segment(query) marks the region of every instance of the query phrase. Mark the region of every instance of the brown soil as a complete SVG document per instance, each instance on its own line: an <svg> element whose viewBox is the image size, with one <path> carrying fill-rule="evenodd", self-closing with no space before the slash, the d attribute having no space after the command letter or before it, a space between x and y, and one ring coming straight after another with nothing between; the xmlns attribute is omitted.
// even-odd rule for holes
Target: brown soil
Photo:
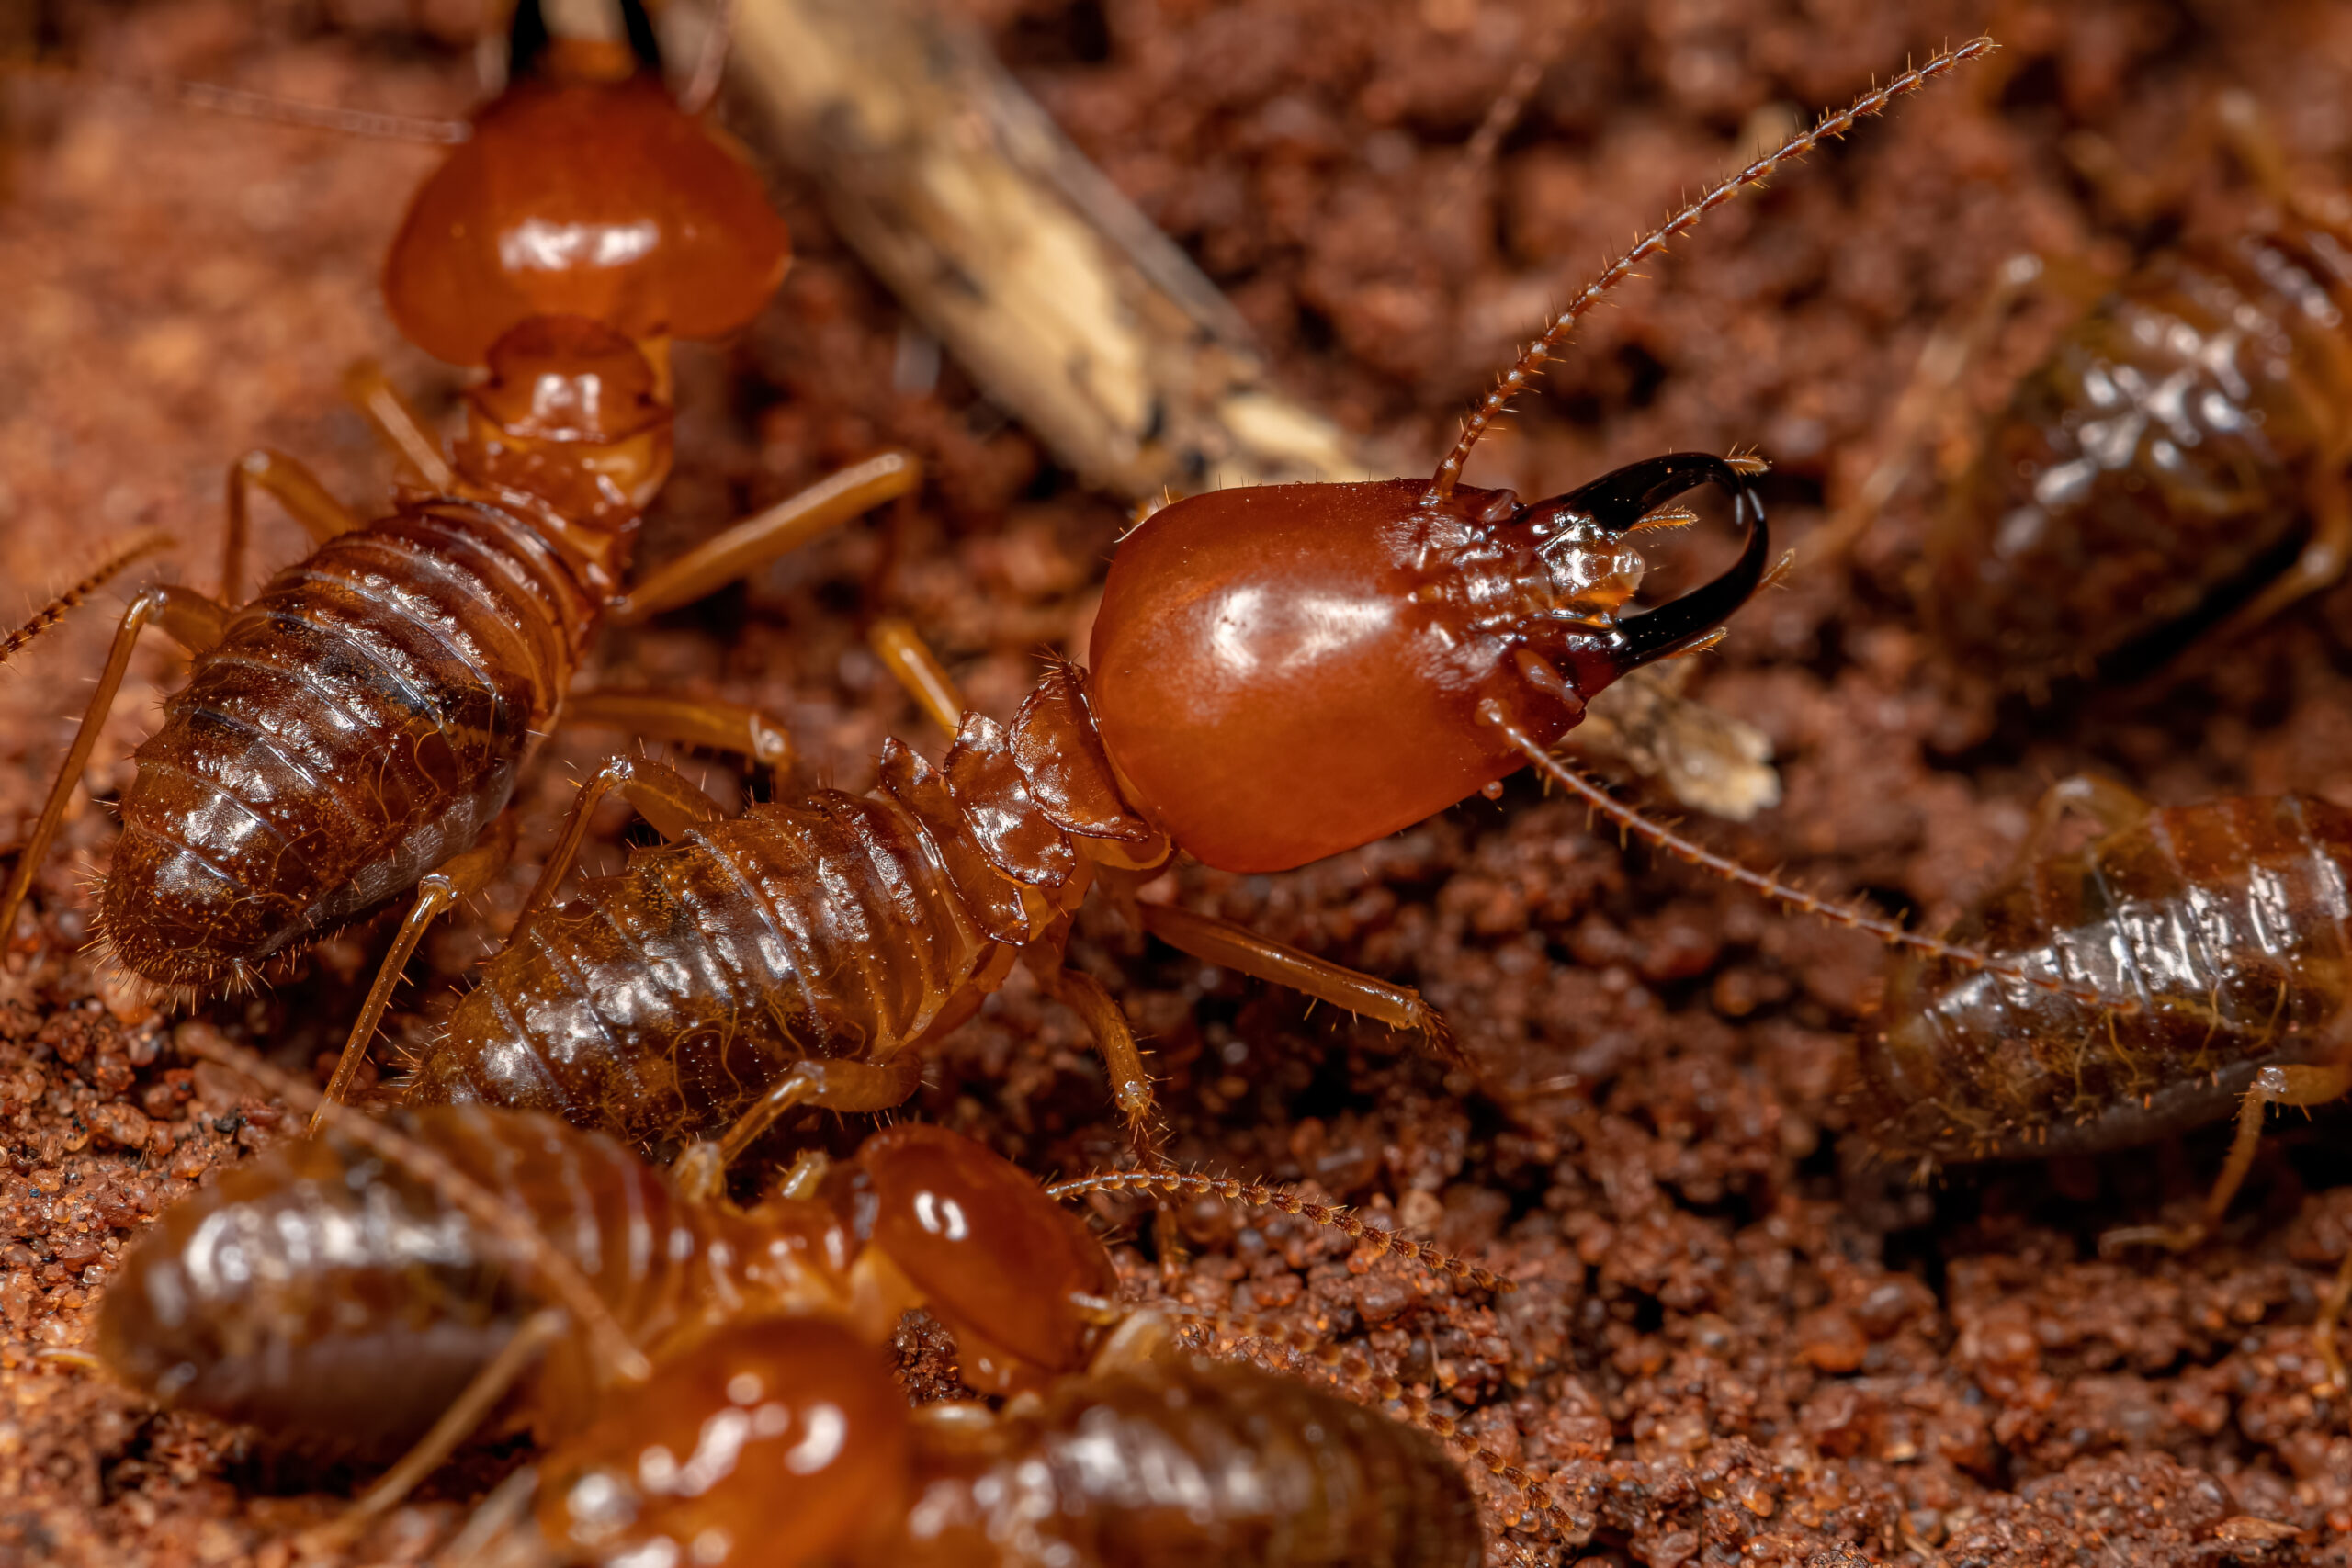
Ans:
<svg viewBox="0 0 2352 1568"><path fill-rule="evenodd" d="M1477 1069L1451 1078L1385 1034L1176 958L1090 916L1076 950L1146 1030L1184 1162L1318 1188L1471 1250L1521 1281L1508 1297L1447 1296L1306 1226L1193 1211L1190 1292L1365 1339L1595 1523L1588 1552L1634 1562L2191 1563L2352 1561L2352 1444L2343 1396L2320 1393L2309 1325L2352 1229L2339 1112L2271 1139L2225 1235L2187 1257L2098 1260L2098 1233L2191 1201L2220 1157L2218 1136L2089 1161L1955 1171L1924 1190L1854 1166L1841 1085L1883 960L1869 940L1795 920L1588 829L1581 814L1519 783L1389 840L1281 877L1180 874L1188 902L1427 990ZM1927 334L2026 247L2118 263L2166 231L2080 176L2088 132L2146 175L2185 167L2189 224L2230 221L2229 169L2180 141L2198 105L2232 82L2253 88L2298 157L2346 168L2352 10L2312 5L2019 4L1601 0L1555 10L1494 0L966 0L1061 122L1240 302L1295 392L1402 450L1432 454L1514 340L1632 233L1753 143L1944 41L1991 29L2008 51L1721 214L1600 317L1472 475L1535 495L1661 450L1755 445L1775 461L1776 517L1796 542L1861 480ZM456 383L391 335L373 269L430 151L224 120L92 86L10 82L0 175L0 572L27 602L66 579L98 540L152 520L179 533L178 574L209 584L222 464L256 442L301 454L345 495L379 494L390 470L334 391L345 363L372 353L439 410ZM650 559L888 440L915 446L937 476L920 506L823 543L713 603L605 646L605 675L726 693L787 715L817 779L860 788L882 735L924 731L859 640L863 615L895 608L937 639L978 707L1008 715L1043 643L1080 650L1120 510L1072 485L950 365L928 386L914 333L788 180L777 188L802 254L776 305L740 344L683 355L681 464L648 530ZM2133 698L2086 687L2037 705L1996 698L1918 637L1907 590L1933 489L1917 482L1881 519L1849 570L1807 569L1744 614L1694 689L1770 732L1787 802L1747 827L1693 823L1713 845L1941 923L2001 871L2048 779L2096 767L2170 802L2294 787L2352 803L2346 590ZM349 1480L275 1473L234 1430L152 1406L44 1349L81 1345L109 1272L149 1217L282 1129L279 1114L171 1055L166 1022L80 953L112 819L82 808L0 976L0 1561L87 1563L288 1562L288 1531L327 1516ZM302 100L453 113L469 96L463 5L51 2L31 39L101 69L228 81ZM1115 1164L1125 1149L1077 1022L1018 976L934 1063L919 1108L1048 1173ZM0 692L0 844L21 836L109 630L98 610L34 649ZM384 933L333 941L276 987L205 1011L283 1063L304 1067L340 1040ZM432 941L389 1032L414 1043L513 912L526 872ZM355 1561L412 1561L443 1540L500 1456L475 1456L381 1526ZM175 665L149 652L110 716L89 783L110 795ZM571 780L613 738L561 736L526 790L526 871L550 838ZM1530 55L1552 61L1490 168L1466 164L1464 143ZM2046 341L2049 312L2026 312L1977 378L1984 400ZM923 1386L942 1386L945 1348L913 1328L900 1349ZM273 517L262 559L294 558L300 536Z"/></svg>

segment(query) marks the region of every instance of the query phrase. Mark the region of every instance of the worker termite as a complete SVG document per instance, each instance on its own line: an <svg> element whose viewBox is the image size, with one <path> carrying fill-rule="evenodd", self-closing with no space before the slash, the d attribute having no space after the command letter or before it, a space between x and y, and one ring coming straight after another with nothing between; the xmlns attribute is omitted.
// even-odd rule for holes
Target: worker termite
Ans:
<svg viewBox="0 0 2352 1568"><path fill-rule="evenodd" d="M1952 660L2005 684L2040 692L2065 675L2144 672L2219 621L2244 629L2338 579L2352 553L2352 505L2344 473L2352 443L2352 345L2344 321L2352 299L2352 224L2341 192L2317 197L2299 188L2247 94L2226 92L2205 109L2188 140L2192 149L2225 139L2266 204L2228 234L2202 234L2161 245L2116 281L2066 258L2013 257L1970 316L1930 341L1887 457L1825 532L1824 547L1843 549L1900 487L1967 367L2024 294L2055 291L2077 312L2045 356L2012 388L2005 406L1967 434L1965 465L1941 497L1917 575L1917 599L1928 627ZM2101 184L2119 184L2109 153L2077 157Z"/></svg>
<svg viewBox="0 0 2352 1568"><path fill-rule="evenodd" d="M786 1108L876 1111L911 1094L919 1069L910 1044L960 1021L1023 955L1094 1033L1140 1147L1150 1149L1150 1089L1126 1021L1096 981L1057 966L1072 911L1097 879L1131 887L1182 850L1223 870L1283 871L1396 831L1533 763L1638 832L1778 899L1965 963L1973 956L1720 860L1634 815L1552 759L1547 749L1581 718L1586 699L1625 671L1707 643L1765 579L1770 547L1750 462L1688 453L1637 463L1537 504L1454 483L1471 447L1587 310L1640 262L1736 193L1905 93L1991 48L1982 39L1905 74L1718 185L1628 252L1570 306L1487 399L1431 480L1255 487L1204 494L1162 508L1124 539L1091 633L1091 675L1057 664L1007 728L958 711L943 675L910 682L956 741L939 770L899 742L885 749L873 796L819 791L731 820L669 768L616 759L583 789L512 939L424 1055L405 1091L413 1103L484 1101L550 1111L657 1147L734 1122L721 1147L731 1161ZM1143 927L1182 951L1450 1043L1419 996L1176 908L1143 906ZM1713 582L1646 614L1623 615L1645 568L1626 537L1684 491L1707 483L1729 492L1747 538L1739 559ZM619 792L672 843L548 909L598 799ZM353 1054L374 1030L372 1011L353 1033Z"/></svg>
<svg viewBox="0 0 2352 1568"><path fill-rule="evenodd" d="M1905 958L1894 966L1881 1017L1862 1039L1860 1065L1869 1142L1877 1156L1930 1170L1936 1163L2114 1149L2236 1115L2235 1142L2198 1216L2183 1225L2126 1227L2102 1238L2104 1251L2143 1242L2186 1249L2217 1226L2250 1168L2270 1105L2312 1106L2352 1093L2352 1044L2344 987L2352 973L2352 813L2312 796L2237 797L2158 809L2109 781L2075 777L2049 792L2009 878L1983 897L1948 935L2032 973L2068 982L2069 990L2040 989L1931 958ZM2332 1379L2344 1383L2334 1325L2352 1288L2351 1255L2318 1319L2317 1342ZM2047 855L2042 848L2067 811L2086 810L2104 830L2082 849Z"/></svg>
<svg viewBox="0 0 2352 1568"><path fill-rule="evenodd" d="M532 739L561 721L611 724L783 763L790 749L781 726L749 708L650 693L569 694L595 629L691 601L916 481L912 459L886 453L729 530L631 586L628 572L641 509L670 471L672 415L668 340L728 333L757 313L786 269L789 240L747 164L664 91L644 9L626 0L627 44L550 37L537 0L524 0L514 15L513 80L417 193L384 268L386 305L402 334L432 354L488 371L467 393L468 430L446 456L380 375L357 374L356 398L424 478L390 516L364 525L291 457L263 449L232 466L220 592L153 586L135 597L0 903L0 931L12 931L144 628L159 627L197 655L190 677L138 756L103 897L100 931L114 957L145 981L197 992L217 987L413 889L418 897L376 986L388 990L427 923L496 872L512 837L500 817ZM251 491L273 493L321 544L318 551L241 604Z"/></svg>
<svg viewBox="0 0 2352 1568"><path fill-rule="evenodd" d="M1362 1243L1484 1288L1504 1283L1475 1266L1294 1195L1212 1178L1120 1172L1049 1190L981 1145L940 1128L908 1123L874 1134L841 1167L804 1158L780 1194L747 1211L694 1200L607 1139L540 1116L474 1107L406 1112L381 1125L345 1111L327 1136L279 1145L167 1212L127 1258L101 1304L96 1360L164 1403L254 1425L273 1443L377 1461L405 1451L343 1521L345 1530L402 1495L492 1415L555 1447L539 1515L556 1542L606 1562L673 1530L728 1529L732 1546L695 1562L772 1561L786 1549L752 1526L781 1505L768 1458L823 1486L861 1488L831 1538L816 1523L789 1533L814 1562L872 1529L967 1542L982 1519L916 1508L918 1477L959 1477L983 1500L982 1473L1051 1452L1063 1420L1086 1408L1207 1472L1261 1463L1288 1488L1317 1427L1336 1447L1311 1461L1366 1465L1406 1495L1327 1493L1322 1529L1401 1568L1476 1561L1476 1529L1459 1475L1432 1443L1334 1396L1160 1359L1174 1307L1118 1306L1113 1260L1056 1195L1138 1185L1238 1197L1339 1226ZM955 1333L964 1382L985 1394L1039 1393L997 1420L972 1406L923 1439L879 1353L905 1311L923 1306ZM741 1424L725 1456L684 1440L672 1460L709 1472L695 1485L643 1456L663 1438L713 1427ZM1240 1546L1266 1529L1238 1490L1203 1528ZM292 1084L194 1025L182 1043L288 1091ZM1454 1427L1385 1381L1378 1388L1451 1437ZM1142 1500L1080 1487L1070 1497L1112 1513ZM1540 1511L1551 1508L1541 1486L1486 1456ZM1229 1435L1250 1429L1268 1444L1254 1462ZM1239 1323L1236 1330L1301 1343L1290 1331ZM775 1447L797 1422L797 1458ZM1173 1414L1197 1394L1200 1426ZM1270 1564L1340 1559L1272 1554Z"/></svg>
<svg viewBox="0 0 2352 1568"><path fill-rule="evenodd" d="M1251 1365L1128 1344L1115 1364L1065 1379L999 1413L971 1404L907 1409L896 1382L854 1337L829 1324L772 1321L729 1328L664 1366L659 1381L617 1393L598 1424L548 1453L539 1468L534 1540L519 1561L733 1562L754 1541L761 1564L981 1568L1052 1563L1076 1568L1142 1568L1216 1562L1250 1568L1473 1568L1485 1560L1476 1508L1455 1467L1425 1434L1325 1389Z"/></svg>

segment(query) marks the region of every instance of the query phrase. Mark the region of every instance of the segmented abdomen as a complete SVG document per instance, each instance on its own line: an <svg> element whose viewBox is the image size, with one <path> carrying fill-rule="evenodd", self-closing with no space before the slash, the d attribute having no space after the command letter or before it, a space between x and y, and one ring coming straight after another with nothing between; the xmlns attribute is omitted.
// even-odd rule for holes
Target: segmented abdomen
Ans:
<svg viewBox="0 0 2352 1568"><path fill-rule="evenodd" d="M1883 1023L1861 1043L1861 1074L1880 1121L1874 1141L1889 1153L1955 1159L2124 1145L2227 1115L2256 1067L2345 1051L2332 1033L2352 982L2351 813L2311 796L2232 798L2155 811L2071 854L2037 861L1984 899L1951 931L1951 939L2025 968L2138 1006L2127 1013L1937 961L1902 960L1889 987Z"/></svg>
<svg viewBox="0 0 2352 1568"><path fill-rule="evenodd" d="M795 802L754 806L747 816L692 831L672 845L636 853L622 874L589 880L577 899L541 915L489 964L409 1086L409 1103L481 1101L547 1111L653 1147L728 1122L793 1064L813 1056L884 1060L922 1030L970 976L981 945L914 820L892 804L820 789Z"/></svg>
<svg viewBox="0 0 2352 1568"><path fill-rule="evenodd" d="M725 1126L796 1063L821 1057L884 1062L1001 978L1011 946L1048 939L1090 883L1082 841L1148 842L1152 830L1119 803L1074 671L1057 666L1027 701L1011 729L972 715L938 770L894 739L882 751L879 788L865 798L823 789L691 831L671 845L636 854L623 874L587 881L578 899L535 918L489 965L406 1086L409 1103L486 1102L548 1111L658 1150Z"/></svg>
<svg viewBox="0 0 2352 1568"><path fill-rule="evenodd" d="M119 1375L165 1403L256 1426L276 1443L354 1460L390 1460L413 1442L544 1297L506 1247L414 1177L334 1136L278 1145L167 1212L132 1251L102 1301L96 1349ZM582 1271L630 1337L647 1345L743 1299L742 1268L766 1249L741 1218L680 1202L661 1178L612 1141L547 1118L466 1106L396 1114L394 1125L437 1152L521 1215ZM584 1400L597 1382L575 1339L542 1361L535 1411L552 1399Z"/></svg>
<svg viewBox="0 0 2352 1568"><path fill-rule="evenodd" d="M946 1448L917 1450L914 1509L904 1539L872 1559L905 1566L990 1562L1069 1564L1070 1568L1473 1568L1483 1560L1477 1511L1457 1468L1428 1435L1325 1390L1244 1364L1184 1358L1126 1372L1058 1382L1033 1414L1006 1416L981 1459Z"/></svg>
<svg viewBox="0 0 2352 1568"><path fill-rule="evenodd" d="M164 725L137 752L138 774L121 799L122 829L107 883L103 922L113 949L131 970L161 983L209 986L411 887L436 863L467 847L503 806L531 735L546 728L574 669L594 607L536 532L487 506L423 502L334 540L277 578L232 619L221 642L198 658L188 684L167 703Z"/></svg>
<svg viewBox="0 0 2352 1568"><path fill-rule="evenodd" d="M1922 597L1933 628L1948 648L2007 683L2027 684L2088 669L2100 657L2242 596L2284 566L2306 522L2309 466L2335 446L2336 409L2352 394L2344 378L2342 307L2325 286L2333 275L2295 235L2249 240L2233 254L2164 257L2132 275L2071 329L1988 427L1977 462L1952 491L1928 547L1933 589Z"/></svg>

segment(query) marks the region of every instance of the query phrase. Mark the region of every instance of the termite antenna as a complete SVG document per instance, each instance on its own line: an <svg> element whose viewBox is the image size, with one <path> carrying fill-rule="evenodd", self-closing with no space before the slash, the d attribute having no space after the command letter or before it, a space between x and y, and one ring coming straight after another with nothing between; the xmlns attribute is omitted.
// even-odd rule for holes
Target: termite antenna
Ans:
<svg viewBox="0 0 2352 1568"><path fill-rule="evenodd" d="M473 129L469 121L303 103L217 84L136 74L96 72L51 61L19 58L0 62L0 73L60 80L66 84L133 93L204 111L299 129L319 130L369 139L433 145L453 145L469 140Z"/></svg>
<svg viewBox="0 0 2352 1568"><path fill-rule="evenodd" d="M0 640L0 665L4 665L30 642L56 626L99 588L140 558L169 547L174 542L172 536L159 529L149 529L134 535L80 580L57 595L20 626Z"/></svg>
<svg viewBox="0 0 2352 1568"><path fill-rule="evenodd" d="M1566 1543L1589 1538L1589 1525L1568 1515L1544 1481L1513 1465L1484 1445L1426 1398L1404 1385L1385 1364L1361 1347L1342 1347L1324 1336L1250 1313L1160 1301L1143 1303L1128 1308L1095 1298L1073 1297L1081 1305L1112 1320L1135 1311L1202 1325L1224 1339L1258 1339L1302 1357L1334 1380L1402 1410L1412 1423L1476 1461L1490 1475L1517 1491L1528 1506Z"/></svg>
<svg viewBox="0 0 2352 1568"><path fill-rule="evenodd" d="M1614 798L1604 789L1561 762L1523 731L1492 698L1481 703L1480 717L1498 728L1506 738L1548 778L1563 786L1624 831L1680 860L1752 891L1782 907L1873 935L1888 944L2123 1014L2136 1011L2138 1003L1994 958L1986 953L1920 933L1855 905L1836 903L1779 877L1758 871L1708 849Z"/></svg>
<svg viewBox="0 0 2352 1568"><path fill-rule="evenodd" d="M571 1315L595 1344L605 1362L624 1381L641 1382L651 1375L651 1364L631 1341L575 1263L555 1247L522 1211L508 1205L438 1152L390 1126L335 1102L200 1022L189 1022L175 1031L175 1043L184 1054L208 1060L254 1081L300 1111L322 1115L324 1126L413 1175L505 1245L536 1281Z"/></svg>
<svg viewBox="0 0 2352 1568"><path fill-rule="evenodd" d="M1574 324L1642 262L1694 228L1704 216L1751 185L1760 185L1785 164L1845 134L1860 118L1882 112L1892 102L1965 63L1985 56L1998 47L1990 38L1980 37L1955 50L1948 51L1862 96L1844 110L1828 116L1713 187L1634 243L1582 291L1528 349L1471 414L1454 446L1438 468L1419 503L1423 509L1436 508L1450 497L1473 448L1510 401L1561 347Z"/></svg>
<svg viewBox="0 0 2352 1568"><path fill-rule="evenodd" d="M1396 1256L1415 1263L1437 1274L1484 1290L1503 1292L1516 1289L1516 1282L1425 1241L1372 1225L1352 1209L1308 1199L1292 1190L1230 1178L1166 1170L1127 1170L1095 1173L1046 1187L1046 1193L1060 1201L1097 1192L1150 1193L1169 1197L1211 1197L1255 1207L1268 1208L1337 1230L1378 1256Z"/></svg>

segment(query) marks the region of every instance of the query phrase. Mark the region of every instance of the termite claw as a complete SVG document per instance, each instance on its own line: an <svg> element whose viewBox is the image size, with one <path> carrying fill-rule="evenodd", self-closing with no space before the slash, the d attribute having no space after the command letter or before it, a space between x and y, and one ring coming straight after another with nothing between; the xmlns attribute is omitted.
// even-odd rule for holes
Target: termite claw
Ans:
<svg viewBox="0 0 2352 1568"><path fill-rule="evenodd" d="M1571 493L1563 503L1582 506L1605 524L1622 515L1626 528L1667 501L1702 482L1713 482L1733 495L1736 521L1747 529L1746 547L1733 566L1712 581L1650 612L1621 621L1621 667L1629 670L1670 656L1716 630L1752 596L1764 579L1771 549L1765 510L1751 476L1724 459L1702 454L1676 454L1623 468Z"/></svg>

